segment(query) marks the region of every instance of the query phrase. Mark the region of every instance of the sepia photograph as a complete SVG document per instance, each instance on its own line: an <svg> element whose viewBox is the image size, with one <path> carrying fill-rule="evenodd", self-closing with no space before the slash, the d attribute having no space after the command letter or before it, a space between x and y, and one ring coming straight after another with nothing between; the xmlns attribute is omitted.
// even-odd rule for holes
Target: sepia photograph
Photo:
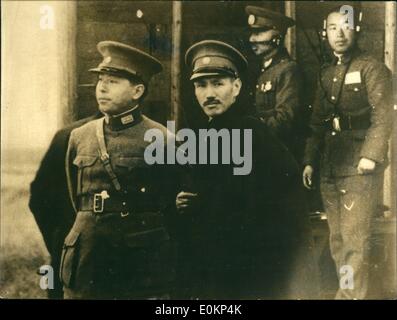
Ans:
<svg viewBox="0 0 397 320"><path fill-rule="evenodd" d="M397 110L396 64L396 1L60 1L1 1L1 162L0 231L0 300L28 299L51 300L161 300L152 313L156 315L241 314L238 303L229 306L203 303L209 300L397 300L396 227L397 136L395 127ZM203 301L199 309L167 306L167 300Z"/></svg>

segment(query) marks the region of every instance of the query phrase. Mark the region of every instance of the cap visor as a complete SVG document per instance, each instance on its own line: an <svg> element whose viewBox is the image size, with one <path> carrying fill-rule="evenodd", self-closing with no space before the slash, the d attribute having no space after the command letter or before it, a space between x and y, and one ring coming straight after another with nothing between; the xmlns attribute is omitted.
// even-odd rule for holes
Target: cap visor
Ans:
<svg viewBox="0 0 397 320"><path fill-rule="evenodd" d="M204 77L225 77L235 77L235 75L226 71L224 72L198 72L193 74L190 78L190 80L193 80Z"/></svg>
<svg viewBox="0 0 397 320"><path fill-rule="evenodd" d="M100 68L92 68L87 71L91 72L96 73L102 72Z"/></svg>

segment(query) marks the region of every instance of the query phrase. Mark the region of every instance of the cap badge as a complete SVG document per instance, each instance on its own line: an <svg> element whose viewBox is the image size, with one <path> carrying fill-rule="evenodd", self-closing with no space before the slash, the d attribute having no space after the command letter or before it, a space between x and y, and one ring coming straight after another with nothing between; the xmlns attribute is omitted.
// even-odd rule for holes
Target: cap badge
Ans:
<svg viewBox="0 0 397 320"><path fill-rule="evenodd" d="M107 64L111 62L112 58L109 56L108 56L104 58L103 63Z"/></svg>
<svg viewBox="0 0 397 320"><path fill-rule="evenodd" d="M123 125L128 124L134 121L134 117L130 114L121 118L121 121Z"/></svg>
<svg viewBox="0 0 397 320"><path fill-rule="evenodd" d="M209 57L204 57L202 62L204 63L202 64L209 64L211 60L211 58Z"/></svg>
<svg viewBox="0 0 397 320"><path fill-rule="evenodd" d="M255 20L255 15L251 14L250 14L248 18L248 23L249 25L253 25L254 24L256 19Z"/></svg>

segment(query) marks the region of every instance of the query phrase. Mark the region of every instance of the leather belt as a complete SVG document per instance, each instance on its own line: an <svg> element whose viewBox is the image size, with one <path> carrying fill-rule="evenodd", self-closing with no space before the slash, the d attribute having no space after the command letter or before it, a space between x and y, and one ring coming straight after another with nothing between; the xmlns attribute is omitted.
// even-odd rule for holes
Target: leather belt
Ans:
<svg viewBox="0 0 397 320"><path fill-rule="evenodd" d="M339 127L340 127L340 131L357 130L364 130L369 128L371 124L370 120L370 116L368 113L358 116L350 116L342 115L326 120L327 125L329 125L329 129L331 130L335 130L335 128L333 124L335 120L333 119L337 119Z"/></svg>
<svg viewBox="0 0 397 320"><path fill-rule="evenodd" d="M104 213L119 212L126 215L134 211L133 207L128 202L125 198L117 195L108 196L110 195L106 191L102 191L101 193L96 193L92 195L84 195L79 198L79 211L91 211L95 213Z"/></svg>

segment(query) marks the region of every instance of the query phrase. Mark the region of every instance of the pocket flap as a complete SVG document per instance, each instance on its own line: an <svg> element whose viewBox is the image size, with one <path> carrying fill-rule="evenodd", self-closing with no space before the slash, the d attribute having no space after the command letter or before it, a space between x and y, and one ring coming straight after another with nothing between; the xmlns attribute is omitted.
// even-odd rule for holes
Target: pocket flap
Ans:
<svg viewBox="0 0 397 320"><path fill-rule="evenodd" d="M357 92L357 93L362 91L364 89L361 83L354 83L350 84L345 84L343 88L346 91L353 92Z"/></svg>
<svg viewBox="0 0 397 320"><path fill-rule="evenodd" d="M73 160L73 164L80 168L90 166L94 164L97 158L97 156L81 155L77 155L75 159Z"/></svg>
<svg viewBox="0 0 397 320"><path fill-rule="evenodd" d="M137 168L146 167L147 165L143 157L127 157L121 156L117 158L116 163L117 166L126 167L131 169L133 168Z"/></svg>
<svg viewBox="0 0 397 320"><path fill-rule="evenodd" d="M74 231L75 230L71 230L65 239L64 244L65 247L71 247L75 246L80 234L79 233Z"/></svg>
<svg viewBox="0 0 397 320"><path fill-rule="evenodd" d="M139 232L129 234L125 235L125 240L127 245L131 247L143 247L154 246L160 243L165 241L170 240L170 236L164 227L156 228Z"/></svg>

